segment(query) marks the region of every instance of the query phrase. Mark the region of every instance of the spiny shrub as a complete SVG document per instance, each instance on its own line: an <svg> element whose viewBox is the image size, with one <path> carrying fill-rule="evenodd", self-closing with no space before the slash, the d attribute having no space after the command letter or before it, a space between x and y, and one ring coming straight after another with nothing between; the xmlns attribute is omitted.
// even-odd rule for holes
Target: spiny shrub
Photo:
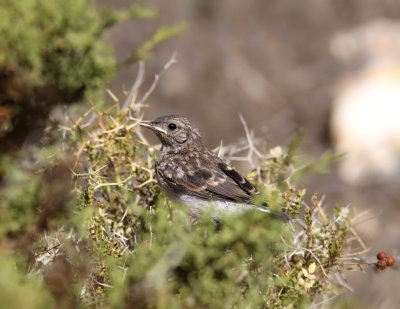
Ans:
<svg viewBox="0 0 400 309"><path fill-rule="evenodd" d="M292 308L305 306L332 296L343 288L341 277L344 270L362 266L363 262L343 262L347 254L354 255L360 249L359 237L354 237L348 209L337 206L329 216L322 201L314 194L308 204L304 199L307 189L298 189L292 183L293 175L298 172L293 151L289 146L289 155L278 147L265 154L256 149L249 133L240 147L235 145L221 149L221 153L236 157L245 150L245 158L251 152L256 156L257 166L247 174L263 193L259 202L268 200L271 208L285 213L293 219L286 221L258 211L250 211L225 216L216 224L207 214L193 222L184 206L172 204L165 199L157 186L154 175L155 146L149 144L138 128L142 105L132 100L127 104L117 101L110 108L101 112L92 110L75 121L75 126L65 128L68 143L76 150L72 167L75 189L74 219L70 221L70 235L77 235L86 242L87 258L90 262L85 281L80 283L82 303L108 307L202 308L239 307ZM35 268L41 273L47 267L37 262ZM66 250L59 253L68 257L71 253ZM36 255L48 254L48 250L40 251ZM247 134L249 130L244 122Z"/></svg>

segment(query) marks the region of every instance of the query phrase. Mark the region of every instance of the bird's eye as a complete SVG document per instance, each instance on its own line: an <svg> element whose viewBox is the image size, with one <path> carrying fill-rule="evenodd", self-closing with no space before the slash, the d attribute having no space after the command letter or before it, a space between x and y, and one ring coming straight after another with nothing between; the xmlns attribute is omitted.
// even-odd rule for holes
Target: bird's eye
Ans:
<svg viewBox="0 0 400 309"><path fill-rule="evenodd" d="M175 123L169 123L168 125L168 129L171 130L171 131L176 129L177 127Z"/></svg>

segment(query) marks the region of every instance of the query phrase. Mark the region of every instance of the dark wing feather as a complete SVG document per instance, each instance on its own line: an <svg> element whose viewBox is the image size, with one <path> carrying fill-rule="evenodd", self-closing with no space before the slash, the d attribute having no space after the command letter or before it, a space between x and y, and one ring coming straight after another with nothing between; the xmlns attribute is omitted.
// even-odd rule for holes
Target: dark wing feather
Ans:
<svg viewBox="0 0 400 309"><path fill-rule="evenodd" d="M170 187L175 193L186 194L205 200L212 199L227 200L248 203L252 203L251 194L256 193L256 188L244 177L221 161L217 165L213 164L208 165L214 168L203 168L196 166L188 166L187 162L182 164L175 161L174 164L168 165L162 170L158 170L157 172L163 183ZM184 174L177 172L179 170L185 170ZM188 169L191 173L187 173Z"/></svg>
<svg viewBox="0 0 400 309"><path fill-rule="evenodd" d="M257 194L258 192L256 188L244 177L238 173L238 172L227 165L228 164L223 163L219 163L218 166L223 172L231 178L244 190L250 194Z"/></svg>

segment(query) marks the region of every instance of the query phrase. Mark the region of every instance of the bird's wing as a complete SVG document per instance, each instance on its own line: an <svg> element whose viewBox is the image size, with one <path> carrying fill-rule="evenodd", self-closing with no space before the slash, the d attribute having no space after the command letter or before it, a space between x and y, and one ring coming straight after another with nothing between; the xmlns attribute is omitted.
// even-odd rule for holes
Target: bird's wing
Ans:
<svg viewBox="0 0 400 309"><path fill-rule="evenodd" d="M220 169L235 182L238 186L249 194L258 194L258 190L244 177L241 175L235 170L229 166L225 163L221 161L218 165L219 169Z"/></svg>
<svg viewBox="0 0 400 309"><path fill-rule="evenodd" d="M193 196L205 200L212 199L236 201L237 202L251 203L251 194L256 193L256 188L244 177L221 161L217 165L213 164L213 168L197 167L188 166L184 164L177 163L164 165L164 168L157 171L158 176L162 178L164 182L176 192Z"/></svg>

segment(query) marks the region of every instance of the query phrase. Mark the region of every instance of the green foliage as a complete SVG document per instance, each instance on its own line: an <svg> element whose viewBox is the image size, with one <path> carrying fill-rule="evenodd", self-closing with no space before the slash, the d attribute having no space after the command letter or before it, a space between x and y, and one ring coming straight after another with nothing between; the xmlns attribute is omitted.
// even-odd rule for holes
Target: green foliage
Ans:
<svg viewBox="0 0 400 309"><path fill-rule="evenodd" d="M8 157L3 157L0 163L0 169L3 173L3 181L7 183L7 187L0 187L0 240L3 235L17 231L30 225L31 221L35 219L34 211L35 211L34 207L40 199L41 191L41 185L40 178L34 175L27 173Z"/></svg>
<svg viewBox="0 0 400 309"><path fill-rule="evenodd" d="M59 104L68 105L79 103L83 98L100 107L104 101L104 89L117 69L142 59L149 59L151 50L168 39L181 33L184 28L183 23L176 26L157 28L153 37L144 39L142 45L132 49L130 56L118 64L113 54L111 45L104 40L104 32L114 24L133 19L149 19L156 15L156 10L146 7L138 1L125 10L113 10L98 6L91 0L74 0L64 1L42 0L26 0L22 1L0 0L0 88L2 92L0 99L0 154L11 154L19 149L30 134L41 137L50 112Z"/></svg>
<svg viewBox="0 0 400 309"><path fill-rule="evenodd" d="M132 306L141 307L145 305L163 308L167 306L174 308L189 307L207 307L232 306L261 305L265 302L263 292L267 291L269 272L272 268L272 258L279 246L275 241L282 230L282 223L271 219L258 212L250 212L234 217L224 217L222 225L214 224L209 216L202 217L195 225L191 225L185 212L180 209L172 214L165 208L160 207L154 216L145 218L146 225L151 226L152 234L143 233L141 244L128 259L123 259L123 266L126 270L125 278L120 271L113 271L111 283L115 288L108 292L113 307L118 307L128 303ZM127 283L130 289L125 289ZM253 227L250 231L249 224Z"/></svg>
<svg viewBox="0 0 400 309"><path fill-rule="evenodd" d="M55 85L67 95L72 95L84 89L93 90L103 88L111 76L115 65L109 45L98 39L103 30L101 21L98 14L91 1L87 0L61 1L40 0L42 1L29 0L21 1L1 0L1 9L0 30L2 34L0 41L0 66L7 64L18 65L28 79L39 86L48 84Z"/></svg>
<svg viewBox="0 0 400 309"><path fill-rule="evenodd" d="M183 32L187 27L186 23L182 23L171 27L163 27L159 28L150 40L148 40L139 47L133 58L147 60L150 58L149 51L153 49L157 45L167 40L172 37L176 36Z"/></svg>
<svg viewBox="0 0 400 309"><path fill-rule="evenodd" d="M99 94L99 90L104 88L115 70L116 64L110 46L102 38L104 31L116 23L135 18L153 18L157 12L138 3L133 4L130 8L118 11L104 8L98 11L91 0L56 1L46 0L28 0L22 1L0 0L0 30L2 34L0 38L0 68L6 65L16 65L24 76L36 86L52 85L58 87L64 95L72 99L76 98L76 94L85 91L90 95ZM151 38L147 40L123 62L124 65L141 59L149 59L149 53L157 45L182 32L186 28L185 23L170 27L160 27Z"/></svg>
<svg viewBox="0 0 400 309"><path fill-rule="evenodd" d="M51 308L54 306L54 302L49 292L42 287L42 279L37 276L27 276L25 272L17 267L15 256L9 253L3 254L0 255L0 300L3 307L12 309L27 308L37 309L44 308Z"/></svg>
<svg viewBox="0 0 400 309"><path fill-rule="evenodd" d="M112 9L106 8L101 9L101 14L103 21L103 27L106 28L118 23L134 18L135 19L147 19L155 17L157 15L157 11L153 8L144 7L141 3L134 3L129 9L119 10Z"/></svg>

